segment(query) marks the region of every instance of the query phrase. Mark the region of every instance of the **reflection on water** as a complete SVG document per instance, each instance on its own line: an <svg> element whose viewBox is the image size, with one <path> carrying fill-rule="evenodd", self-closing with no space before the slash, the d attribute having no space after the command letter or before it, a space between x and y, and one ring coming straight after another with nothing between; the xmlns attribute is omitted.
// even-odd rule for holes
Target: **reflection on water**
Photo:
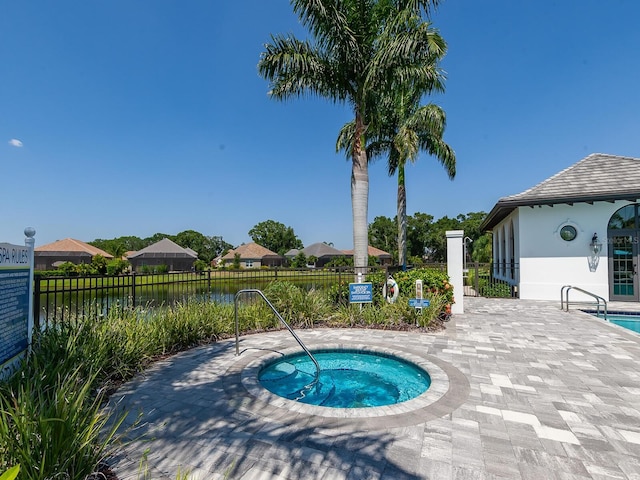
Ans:
<svg viewBox="0 0 640 480"><path fill-rule="evenodd" d="M192 290L184 289L144 289L136 293L135 299L130 295L116 293L111 294L103 292L87 291L82 290L55 294L44 294L40 296L39 320L41 327L52 323L67 321L84 316L106 316L112 308L141 308L148 311L161 307L171 306L179 303L202 302L213 302L221 304L233 304L236 292L242 288L233 289ZM314 283L298 286L308 290L320 287ZM253 295L243 297L241 301L245 303L250 300Z"/></svg>
<svg viewBox="0 0 640 480"><path fill-rule="evenodd" d="M174 305L178 303L201 302L213 302L223 304L230 304L234 302L235 293L222 290L213 290L209 292L198 292L194 293L165 291L161 292L155 290L149 293L136 295L135 302L131 295L104 295L91 297L81 292L69 292L62 294L41 295L39 321L43 326L52 321L61 321L67 318L88 315L106 316L111 308L137 308L151 309L159 307Z"/></svg>

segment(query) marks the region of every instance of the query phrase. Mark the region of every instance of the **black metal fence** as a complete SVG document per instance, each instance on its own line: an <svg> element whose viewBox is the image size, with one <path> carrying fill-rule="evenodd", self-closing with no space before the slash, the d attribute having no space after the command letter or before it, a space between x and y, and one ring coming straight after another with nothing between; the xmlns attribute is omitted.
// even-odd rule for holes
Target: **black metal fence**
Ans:
<svg viewBox="0 0 640 480"><path fill-rule="evenodd" d="M518 298L518 292L519 264L514 262L475 263L468 264L464 270L464 288L466 296L498 297L503 298Z"/></svg>
<svg viewBox="0 0 640 480"><path fill-rule="evenodd" d="M306 290L317 289L327 289L336 284L353 282L358 278L353 266L344 267L313 269L272 268L266 269L217 270L200 272L181 272L158 274L131 274L115 276L85 276L81 277L39 276L36 271L34 286L34 318L37 327L70 321L88 315L105 315L113 308L151 308L199 300L215 301L222 303L232 303L237 290L252 288L263 289L272 282L280 280L296 284ZM514 280L505 279L505 275L518 278L518 265L511 262L507 264L470 264L465 271L465 295L512 298L518 297L517 285ZM365 276L370 273L383 272L387 275L396 273L400 267L367 267L362 270ZM430 264L415 267L426 267L446 271L446 264Z"/></svg>
<svg viewBox="0 0 640 480"><path fill-rule="evenodd" d="M321 269L293 269L285 268L226 270L156 274L131 274L115 276L85 276L81 277L39 276L36 271L34 286L34 318L37 327L70 321L86 315L106 315L112 307L129 308L143 307L151 308L196 300L205 300L231 303L238 290L249 288L263 289L272 282L281 280L296 284L306 290L328 288L336 284L353 282L358 277L353 266ZM367 267L359 270L365 275L376 272L389 272L385 267Z"/></svg>

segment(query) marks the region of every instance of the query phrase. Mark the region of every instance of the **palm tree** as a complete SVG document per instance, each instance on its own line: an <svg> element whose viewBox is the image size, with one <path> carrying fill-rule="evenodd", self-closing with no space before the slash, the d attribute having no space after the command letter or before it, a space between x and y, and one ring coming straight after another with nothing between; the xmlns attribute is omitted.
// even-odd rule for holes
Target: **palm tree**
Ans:
<svg viewBox="0 0 640 480"><path fill-rule="evenodd" d="M406 210L405 166L407 161L416 162L420 149L436 157L445 168L450 179L454 179L456 171L456 160L454 150L442 140L446 124L445 112L439 106L432 104L419 106L420 95L416 87L404 91L400 85L394 96L383 99L378 106L378 114L369 126L366 135L366 146L367 156L371 160L388 153L388 169L390 177L398 172L397 209L397 225L398 259L399 265L406 266L407 215ZM349 150L348 140L354 133L354 125L352 121L343 127L338 138L337 148ZM426 86L422 90L429 91L433 90Z"/></svg>
<svg viewBox="0 0 640 480"><path fill-rule="evenodd" d="M406 200L405 167L407 161L416 162L420 150L424 151L438 159L445 169L450 179L454 179L456 172L456 159L454 151L443 139L446 122L445 112L438 106L432 103L419 107L419 96L415 91L408 93L401 91L398 95L395 104L388 113L383 117L384 121L367 150L372 159L387 151L388 155L388 172L391 177L397 172L398 176L397 201L398 245L398 256L399 264L406 268L406 253L407 223Z"/></svg>
<svg viewBox="0 0 640 480"><path fill-rule="evenodd" d="M270 43L266 44L258 65L259 73L270 82L270 94L274 99L283 100L309 94L352 105L354 132L350 139L349 151L352 163L351 185L354 249L354 266L366 268L368 260L367 222L368 212L368 157L363 143L367 126L374 114L376 102L390 90L395 82L419 83L439 82L439 72L427 60L444 47L434 41L430 32L421 22L420 14L438 5L440 0L291 0L294 11L310 32L311 40L299 40L291 36L272 35Z"/></svg>

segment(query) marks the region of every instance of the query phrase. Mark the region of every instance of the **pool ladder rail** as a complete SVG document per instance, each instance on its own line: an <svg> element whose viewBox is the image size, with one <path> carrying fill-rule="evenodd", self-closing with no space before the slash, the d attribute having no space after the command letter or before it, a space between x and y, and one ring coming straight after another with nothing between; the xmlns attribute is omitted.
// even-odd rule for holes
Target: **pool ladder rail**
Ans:
<svg viewBox="0 0 640 480"><path fill-rule="evenodd" d="M311 388L318 385L320 374L320 366L316 359L298 336L280 314L273 305L266 297L262 291L258 289L244 289L239 291L235 294L234 301L235 335L236 356L240 356L239 345L239 333L238 310L238 300L241 295L256 293L263 299L283 325L284 325L313 363L316 370L314 380L300 390L300 396L297 400L304 398Z"/></svg>
<svg viewBox="0 0 640 480"><path fill-rule="evenodd" d="M585 302L577 301L569 302L569 293L571 290L575 290L592 297L597 301L594 303L587 303L587 304L596 306L596 315L600 317L601 305L603 309L603 317L605 321L608 321L607 316L607 302L604 298L593 293L577 287L570 285L564 285L561 289L561 310L568 311L570 304L585 304Z"/></svg>

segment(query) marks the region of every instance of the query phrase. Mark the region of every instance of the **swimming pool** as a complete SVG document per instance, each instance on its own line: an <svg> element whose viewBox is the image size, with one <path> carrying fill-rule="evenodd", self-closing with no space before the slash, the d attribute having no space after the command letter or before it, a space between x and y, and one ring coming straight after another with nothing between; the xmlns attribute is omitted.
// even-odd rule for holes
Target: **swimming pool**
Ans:
<svg viewBox="0 0 640 480"><path fill-rule="evenodd" d="M632 331L640 334L640 313L632 312L607 312L607 320L615 324ZM586 312L603 319L602 315L598 315L597 312L591 311L586 311Z"/></svg>

